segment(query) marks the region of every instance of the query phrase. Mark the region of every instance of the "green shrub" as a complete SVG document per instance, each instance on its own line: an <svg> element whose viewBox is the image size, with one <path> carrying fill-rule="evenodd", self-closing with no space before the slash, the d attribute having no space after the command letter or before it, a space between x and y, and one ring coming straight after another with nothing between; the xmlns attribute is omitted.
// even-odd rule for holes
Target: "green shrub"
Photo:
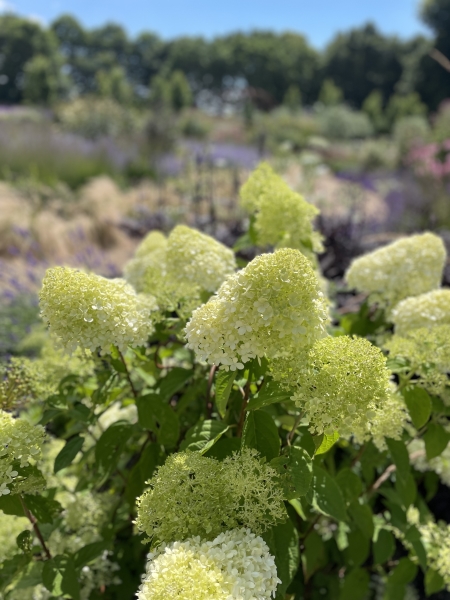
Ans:
<svg viewBox="0 0 450 600"><path fill-rule="evenodd" d="M324 136L333 139L346 139L365 138L370 137L373 133L373 128L369 118L365 113L355 111L344 105L329 106L319 112L319 117L321 132Z"/></svg>

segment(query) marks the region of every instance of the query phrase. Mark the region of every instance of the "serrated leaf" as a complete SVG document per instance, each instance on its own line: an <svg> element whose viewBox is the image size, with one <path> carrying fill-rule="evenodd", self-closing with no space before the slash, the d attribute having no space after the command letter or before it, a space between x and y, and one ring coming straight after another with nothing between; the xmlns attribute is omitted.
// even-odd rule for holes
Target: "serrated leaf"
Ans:
<svg viewBox="0 0 450 600"><path fill-rule="evenodd" d="M250 399L246 407L247 411L257 410L268 405L285 401L290 400L291 393L287 392L282 388L276 382L270 381L262 387L258 394Z"/></svg>
<svg viewBox="0 0 450 600"><path fill-rule="evenodd" d="M278 430L271 415L261 411L250 411L247 415L244 425L242 437L242 445L247 447L254 448L264 457L269 461L278 456L280 447L280 439L278 434Z"/></svg>
<svg viewBox="0 0 450 600"><path fill-rule="evenodd" d="M377 537L373 544L374 558L375 564L383 564L387 562L392 556L395 550L395 540L393 534L389 531L385 529L380 529L378 533Z"/></svg>
<svg viewBox="0 0 450 600"><path fill-rule="evenodd" d="M107 549L108 545L105 541L99 541L88 544L79 550L73 555L73 559L74 563L76 569L79 569L88 564L94 560L99 556Z"/></svg>
<svg viewBox="0 0 450 600"><path fill-rule="evenodd" d="M430 417L432 406L430 396L424 388L417 386L408 386L403 389L402 393L412 421L415 427L419 429L427 423Z"/></svg>
<svg viewBox="0 0 450 600"><path fill-rule="evenodd" d="M371 540L373 536L374 532L373 516L372 511L368 505L362 505L356 500L351 503L349 507L349 511L350 515L356 524L359 529L367 539Z"/></svg>
<svg viewBox="0 0 450 600"><path fill-rule="evenodd" d="M192 369L186 369L177 367L170 370L166 376L161 380L159 388L159 393L162 400L168 401L179 391L183 388L188 379L192 377L193 373Z"/></svg>
<svg viewBox="0 0 450 600"><path fill-rule="evenodd" d="M180 429L179 418L173 409L167 404L162 399L158 394L148 394L136 400L139 424L145 429L149 430L155 433L159 443L170 448L174 447L178 441L180 433Z"/></svg>
<svg viewBox="0 0 450 600"><path fill-rule="evenodd" d="M274 556L277 569L277 575L281 581L277 589L277 594L283 597L298 568L300 557L298 539L298 534L290 519L285 522L272 528L263 534L263 538L269 547L271 555Z"/></svg>
<svg viewBox="0 0 450 600"><path fill-rule="evenodd" d="M226 413L226 409L228 401L233 385L235 379L238 371L218 371L216 375L215 382L215 400L218 411L221 417L224 418Z"/></svg>
<svg viewBox="0 0 450 600"><path fill-rule="evenodd" d="M396 440L390 438L386 438L386 442L393 461L396 467L396 477L401 479L406 480L410 474L410 464L409 457L407 449L405 445L402 441Z"/></svg>
<svg viewBox="0 0 450 600"><path fill-rule="evenodd" d="M370 577L367 571L361 568L354 568L345 578L339 596L339 600L362 600L366 597L369 587Z"/></svg>
<svg viewBox="0 0 450 600"><path fill-rule="evenodd" d="M313 490L313 506L325 515L330 516L339 521L347 521L347 514L344 499L337 482L323 469L314 464L313 469L312 492Z"/></svg>
<svg viewBox="0 0 450 600"><path fill-rule="evenodd" d="M445 581L441 575L437 572L432 569L427 569L425 576L425 590L427 597L442 590L445 586Z"/></svg>
<svg viewBox="0 0 450 600"><path fill-rule="evenodd" d="M43 583L53 596L60 598L66 596L75 600L79 600L80 596L80 590L77 575L72 557L65 555L58 555L46 561L43 568L42 577Z"/></svg>
<svg viewBox="0 0 450 600"><path fill-rule="evenodd" d="M338 432L334 432L332 435L328 435L324 434L320 444L317 448L315 454L318 455L323 454L330 450L335 443L339 440L340 436Z"/></svg>
<svg viewBox="0 0 450 600"><path fill-rule="evenodd" d="M104 481L114 470L117 466L121 454L126 444L133 432L133 425L124 421L118 421L110 426L107 430L103 432L95 447L95 465L102 481Z"/></svg>
<svg viewBox="0 0 450 600"><path fill-rule="evenodd" d="M427 461L440 455L446 448L450 439L449 435L440 424L430 423L427 428L427 430L423 436L423 439L425 443Z"/></svg>
<svg viewBox="0 0 450 600"><path fill-rule="evenodd" d="M67 441L65 445L58 454L55 459L54 466L54 472L55 474L72 463L78 453L81 449L84 443L85 438L79 435L76 435Z"/></svg>
<svg viewBox="0 0 450 600"><path fill-rule="evenodd" d="M62 512L63 508L59 502L53 499L42 496L34 495L27 495L23 498L27 507L35 517L39 523L47 523L51 524L56 517Z"/></svg>
<svg viewBox="0 0 450 600"><path fill-rule="evenodd" d="M362 482L360 478L352 471L348 468L345 468L338 472L335 478L336 483L338 484L343 494L346 501L350 503L361 495L363 488Z"/></svg>
<svg viewBox="0 0 450 600"><path fill-rule="evenodd" d="M303 448L292 446L286 448L283 455L272 460L270 464L281 476L285 500L291 500L297 498L306 494L311 484L312 478L312 461L308 453Z"/></svg>
<svg viewBox="0 0 450 600"><path fill-rule="evenodd" d="M198 423L187 431L185 438L180 445L180 450L184 450L188 449L194 451L198 451L203 454L207 452L221 437L230 427L221 421L205 420Z"/></svg>

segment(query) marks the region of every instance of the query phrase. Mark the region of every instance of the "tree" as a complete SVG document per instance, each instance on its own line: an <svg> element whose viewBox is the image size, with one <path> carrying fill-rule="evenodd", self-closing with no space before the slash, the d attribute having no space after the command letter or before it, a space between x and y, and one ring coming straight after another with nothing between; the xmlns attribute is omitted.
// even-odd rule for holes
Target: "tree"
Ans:
<svg viewBox="0 0 450 600"><path fill-rule="evenodd" d="M339 34L329 45L326 49L324 59L325 64L324 68L325 76L331 78L342 90L346 100L359 108L370 93L375 89L380 90L384 102L394 93L394 89L402 74L401 49L401 44L395 37L386 37L379 33L373 24L368 24L360 29L353 29L347 33Z"/></svg>
<svg viewBox="0 0 450 600"><path fill-rule="evenodd" d="M122 104L126 104L130 102L132 98L132 89L127 79L125 70L120 65L107 70L100 70L96 75L97 86L99 95L106 98L111 98Z"/></svg>
<svg viewBox="0 0 450 600"><path fill-rule="evenodd" d="M362 106L362 111L367 114L377 132L383 132L387 130L387 124L386 117L384 113L383 102L383 98L380 90L373 90L365 100Z"/></svg>
<svg viewBox="0 0 450 600"><path fill-rule="evenodd" d="M394 125L396 121L402 118L410 116L425 116L427 112L427 108L421 100L419 95L415 92L407 95L394 94L389 100L386 110L386 115L390 128Z"/></svg>
<svg viewBox="0 0 450 600"><path fill-rule="evenodd" d="M57 55L57 41L52 32L44 29L37 23L12 15L8 14L0 17L0 44L2 61L1 66L1 74L4 82L0 87L0 103L9 104L20 103L23 99L23 87L24 67L34 56L40 55L51 60Z"/></svg>
<svg viewBox="0 0 450 600"><path fill-rule="evenodd" d="M297 111L302 106L302 100L301 93L297 85L291 85L288 89L284 96L283 100L283 104L289 108L293 112Z"/></svg>
<svg viewBox="0 0 450 600"><path fill-rule="evenodd" d="M23 97L26 103L41 105L51 105L67 91L70 86L70 79L62 74L60 61L38 54L28 61L24 66L23 79Z"/></svg>
<svg viewBox="0 0 450 600"><path fill-rule="evenodd" d="M318 99L323 105L327 106L331 106L339 104L343 101L344 97L342 90L338 87L337 87L332 79L327 78L323 82L322 86L321 86Z"/></svg>
<svg viewBox="0 0 450 600"><path fill-rule="evenodd" d="M170 82L171 105L174 110L178 112L192 104L192 92L188 80L182 71L177 70L172 75Z"/></svg>

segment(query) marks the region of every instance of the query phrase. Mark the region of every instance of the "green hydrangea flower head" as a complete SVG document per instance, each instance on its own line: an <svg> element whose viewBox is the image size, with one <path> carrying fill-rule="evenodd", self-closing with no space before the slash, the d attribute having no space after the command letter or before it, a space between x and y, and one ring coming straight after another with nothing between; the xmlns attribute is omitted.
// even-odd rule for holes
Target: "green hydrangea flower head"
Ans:
<svg viewBox="0 0 450 600"><path fill-rule="evenodd" d="M386 359L380 350L365 339L346 336L330 337L318 341L309 352L307 366L299 373L298 388L293 397L299 408L305 412L310 422L310 430L317 434L331 434L337 430L343 436L356 435L360 437L366 437L368 422L376 416L376 407L385 405L390 391L390 373L386 366Z"/></svg>
<svg viewBox="0 0 450 600"><path fill-rule="evenodd" d="M328 305L316 276L307 258L299 250L281 249L274 253L260 255L250 262L244 269L227 279L222 285L215 296L196 310L186 327L187 346L196 352L198 359L233 370L242 368L245 363L256 357L275 357L295 355L303 348L308 348L318 339L325 335L325 328L329 320Z"/></svg>
<svg viewBox="0 0 450 600"><path fill-rule="evenodd" d="M391 384L390 392L386 399L380 404L376 405L373 410L374 413L368 421L366 430L362 432L358 435L358 431L354 437L357 442L362 443L370 436L376 446L381 452L387 450L386 438L400 440L403 432L407 425L409 416L407 410L403 397L395 388L395 384Z"/></svg>
<svg viewBox="0 0 450 600"><path fill-rule="evenodd" d="M347 283L350 287L369 294L372 301L387 309L388 313L402 300L411 296L416 296L440 287L446 258L446 250L441 238L428 232L423 234L406 237L358 258L353 261L346 274Z"/></svg>
<svg viewBox="0 0 450 600"><path fill-rule="evenodd" d="M403 335L395 334L385 343L385 347L391 356L408 362L410 371L421 377L416 382L433 394L440 395L445 389L448 380L446 375L450 370L450 325L445 324L431 327L418 328L407 332Z"/></svg>
<svg viewBox="0 0 450 600"><path fill-rule="evenodd" d="M19 481L15 479L20 475L16 468L22 469L29 466L30 461L37 461L41 456L42 448L45 438L45 431L43 427L39 425L33 425L24 419L20 418L15 418L10 414L0 409L0 495L6 495L11 493L11 485ZM42 477L37 481L27 483L23 477L19 477L20 481L20 491L28 491L31 493L37 491L35 488L37 484L42 490ZM31 487L28 485L32 483Z"/></svg>
<svg viewBox="0 0 450 600"><path fill-rule="evenodd" d="M135 257L138 258L143 257L149 254L155 250L167 247L167 239L165 235L159 231L155 230L148 233L143 239L137 248L135 252Z"/></svg>
<svg viewBox="0 0 450 600"><path fill-rule="evenodd" d="M314 258L314 253L323 251L322 236L314 230L313 221L319 213L318 209L309 203L299 194L295 192L276 174L268 163L261 163L240 190L241 206L250 213L254 215L254 228L257 235L258 244L263 246L271 245L277 248L287 247L298 249L310 258Z"/></svg>
<svg viewBox="0 0 450 600"><path fill-rule="evenodd" d="M225 279L237 270L234 252L210 236L183 225L179 225L171 231L168 239L167 252L167 263L168 269L176 280L197 285L202 289L211 292L216 291Z"/></svg>
<svg viewBox="0 0 450 600"><path fill-rule="evenodd" d="M148 555L147 571L137 595L138 600L167 600L172 597L181 600L267 600L274 597L279 582L274 557L270 554L268 546L261 537L257 536L248 529L239 529L225 532L210 541L203 541L198 537L162 546L155 552Z"/></svg>
<svg viewBox="0 0 450 600"><path fill-rule="evenodd" d="M450 289L438 289L420 295L411 297L401 301L392 312L392 321L395 326L395 332L401 336L411 330L426 327L444 324L450 325Z"/></svg>
<svg viewBox="0 0 450 600"><path fill-rule="evenodd" d="M259 461L254 450L243 449L241 453L228 458L222 462L189 451L171 455L147 484L151 487L137 500L138 512L136 525L150 537L163 542L172 542L198 535L203 539L211 540L223 531L243 526L251 527L254 532L258 533L285 519L282 491L279 485L279 478L275 470Z"/></svg>
<svg viewBox="0 0 450 600"><path fill-rule="evenodd" d="M95 352L99 348L104 352L108 352L112 344L124 352L128 345L135 346L144 344L154 329L150 314L158 308L154 297L136 294L135 290L123 279L110 280L100 276L65 267L55 267L47 270L40 294L41 316L49 324L51 332L66 351L73 352L78 346Z"/></svg>
<svg viewBox="0 0 450 600"><path fill-rule="evenodd" d="M443 579L447 590L450 591L450 525L441 521L436 523L430 519L425 523L420 523L418 511L416 508L410 507L407 514L408 522L416 526L420 533L422 542L425 549L427 560L427 567L437 572Z"/></svg>

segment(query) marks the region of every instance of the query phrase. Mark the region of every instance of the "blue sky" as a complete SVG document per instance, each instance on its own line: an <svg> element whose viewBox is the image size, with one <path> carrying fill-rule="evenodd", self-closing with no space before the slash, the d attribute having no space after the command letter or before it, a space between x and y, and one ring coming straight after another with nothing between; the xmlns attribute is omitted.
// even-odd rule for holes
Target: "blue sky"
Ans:
<svg viewBox="0 0 450 600"><path fill-rule="evenodd" d="M108 21L119 22L133 35L143 30L152 30L165 39L183 35L203 35L207 37L238 30L269 29L279 31L292 30L304 33L312 44L318 48L322 47L339 31L343 31L371 20L375 22L383 32L406 38L418 33L428 33L418 18L419 0L230 0L223 2L212 0L0 0L0 8L10 7L17 13L39 19L46 24L62 13L71 13L88 27L98 26Z"/></svg>

